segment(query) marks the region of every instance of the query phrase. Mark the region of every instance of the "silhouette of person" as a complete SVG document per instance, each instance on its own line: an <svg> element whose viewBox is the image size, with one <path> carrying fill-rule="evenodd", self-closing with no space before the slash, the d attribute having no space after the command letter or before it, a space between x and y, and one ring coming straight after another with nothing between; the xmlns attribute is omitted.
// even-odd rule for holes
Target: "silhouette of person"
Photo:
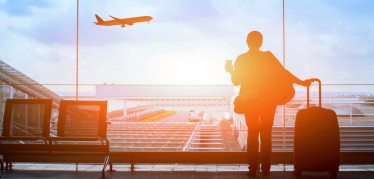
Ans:
<svg viewBox="0 0 374 179"><path fill-rule="evenodd" d="M279 102L284 94L279 92L281 83L283 81L288 81L289 86L293 89L293 83L305 86L309 86L312 82L309 80L301 80L285 69L274 55L269 51L261 51L260 48L262 46L263 38L262 34L257 31L251 31L247 37L247 44L250 50L238 56L233 67L229 60L225 66L227 72L231 74L231 81L236 86L240 86L239 96L245 100L245 109L244 113L248 129L247 148L249 167L249 176L255 177L259 166L259 158L258 154L259 144L259 134L261 143L260 149L261 163L261 168L262 174L266 176L270 174L270 167L271 163L270 159L272 145L271 142L272 127L277 105L284 102ZM292 94L293 97L294 90Z"/></svg>

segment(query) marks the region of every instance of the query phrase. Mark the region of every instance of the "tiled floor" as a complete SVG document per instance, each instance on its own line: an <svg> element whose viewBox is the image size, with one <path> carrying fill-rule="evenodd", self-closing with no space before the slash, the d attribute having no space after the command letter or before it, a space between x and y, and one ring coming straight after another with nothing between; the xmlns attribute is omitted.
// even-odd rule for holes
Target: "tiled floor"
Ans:
<svg viewBox="0 0 374 179"><path fill-rule="evenodd" d="M152 179L162 179L167 178L174 179L206 179L247 178L247 165L180 165L176 164L172 165L135 165L135 172L130 172L130 165L114 165L115 172L112 175L107 172L107 178L113 179L117 178ZM78 165L78 172L76 172L76 165L72 164L42 164L18 163L13 166L13 170L3 173L2 178L33 178L37 179L44 178L56 178L60 179L67 178L100 178L101 174L101 165ZM374 178L374 165L341 165L338 178L343 179L359 179ZM258 178L266 178L279 179L284 178L286 179L297 178L292 175L293 166L289 165L285 166L281 165L273 165L270 177L262 177L260 173ZM326 173L317 173L305 172L301 178L319 179L328 178Z"/></svg>

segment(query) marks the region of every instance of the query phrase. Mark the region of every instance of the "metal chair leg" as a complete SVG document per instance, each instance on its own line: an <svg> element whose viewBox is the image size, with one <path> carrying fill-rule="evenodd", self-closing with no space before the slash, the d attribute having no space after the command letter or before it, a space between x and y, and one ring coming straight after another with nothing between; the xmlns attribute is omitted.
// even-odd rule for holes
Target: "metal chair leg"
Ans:
<svg viewBox="0 0 374 179"><path fill-rule="evenodd" d="M6 155L4 155L5 169L6 170L12 170L12 163L8 156Z"/></svg>
<svg viewBox="0 0 374 179"><path fill-rule="evenodd" d="M0 160L1 170L0 168L1 172L2 172L4 168L3 157L2 155L2 158Z"/></svg>
<svg viewBox="0 0 374 179"><path fill-rule="evenodd" d="M4 168L3 159L0 159L1 165L0 174L0 178L3 178L3 172Z"/></svg>
<svg viewBox="0 0 374 179"><path fill-rule="evenodd" d="M109 156L109 165L110 173L112 174L114 172L112 163Z"/></svg>
<svg viewBox="0 0 374 179"><path fill-rule="evenodd" d="M102 171L102 175L101 178L103 179L107 178L106 177L105 171Z"/></svg>
<svg viewBox="0 0 374 179"><path fill-rule="evenodd" d="M135 168L135 164L133 163L132 162L130 168L132 173L133 171L134 173Z"/></svg>
<svg viewBox="0 0 374 179"><path fill-rule="evenodd" d="M105 156L103 167L102 172L102 179L105 179L106 169L107 165L109 161L109 156L107 156L109 155Z"/></svg>

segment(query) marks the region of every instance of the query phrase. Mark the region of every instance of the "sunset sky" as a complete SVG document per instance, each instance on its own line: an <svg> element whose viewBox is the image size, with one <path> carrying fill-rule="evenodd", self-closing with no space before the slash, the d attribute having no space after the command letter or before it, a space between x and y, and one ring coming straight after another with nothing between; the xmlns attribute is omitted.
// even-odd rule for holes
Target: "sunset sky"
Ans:
<svg viewBox="0 0 374 179"><path fill-rule="evenodd" d="M224 71L225 60L230 59L234 60L239 54L248 50L245 41L248 32L252 30L260 30L264 36L263 50L270 50L282 62L282 0L198 0L80 0L80 30L79 77L80 83L100 84L104 83L127 84L230 84L229 76ZM326 83L374 83L374 0L286 0L286 67L300 78L319 77ZM41 83L75 83L75 50L76 0L0 0L0 59ZM149 15L155 19L149 23L140 23L124 28L118 26L106 27L95 25L95 12L105 20L109 20L111 15L121 18L127 17Z"/></svg>

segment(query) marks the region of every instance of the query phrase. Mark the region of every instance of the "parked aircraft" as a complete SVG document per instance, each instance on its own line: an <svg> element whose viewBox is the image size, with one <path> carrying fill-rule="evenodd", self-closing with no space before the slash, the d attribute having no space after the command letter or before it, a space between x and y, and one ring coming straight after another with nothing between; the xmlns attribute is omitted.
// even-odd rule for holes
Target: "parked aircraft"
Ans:
<svg viewBox="0 0 374 179"><path fill-rule="evenodd" d="M149 23L152 19L153 21L153 17L149 16L142 16L127 18L120 18L114 17L110 15L111 18L113 18L113 20L109 20L105 21L100 17L96 14L95 14L97 21L98 22L93 22L97 25L108 26L120 25L123 29L124 28L126 24L127 25L131 26L132 25L135 23L142 22L147 22Z"/></svg>

